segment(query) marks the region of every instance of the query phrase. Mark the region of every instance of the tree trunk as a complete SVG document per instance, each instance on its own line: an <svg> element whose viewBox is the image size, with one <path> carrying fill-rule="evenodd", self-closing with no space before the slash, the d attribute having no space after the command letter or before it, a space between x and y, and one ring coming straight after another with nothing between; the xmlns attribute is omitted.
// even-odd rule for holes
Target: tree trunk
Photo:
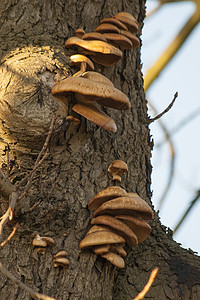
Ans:
<svg viewBox="0 0 200 300"><path fill-rule="evenodd" d="M17 278L38 292L54 297L58 300L74 299L89 300L108 299L125 300L134 298L143 288L152 269L158 265L159 269L158 276L147 295L147 299L200 299L200 259L190 251L183 250L172 238L171 231L160 224L158 214L155 212L150 236L141 244L134 248L126 246L127 256L125 260L126 267L120 270L90 251L80 251L79 244L91 226L92 213L88 210L87 205L94 194L114 184L106 169L113 160L122 159L128 164L129 170L122 180L121 186L129 192L136 192L151 205L151 169L150 158L153 144L147 124L147 106L144 93L139 49L123 51L123 57L115 66L107 67L95 66L96 70L109 78L115 86L129 97L132 109L123 112L111 109L104 109L115 121L118 128L117 133L110 133L81 117L81 127L74 127L65 122L65 116L71 112L71 104L66 108L51 93L55 75L64 78L73 73L74 69L68 65L70 55L75 52L64 48L64 39L72 36L77 28L82 27L88 32L94 31L102 18L112 16L120 11L127 11L137 19L141 30L145 14L144 1L116 1L90 0L86 1L46 0L35 1L9 0L0 2L1 49L0 114L1 121L0 130L1 145L0 149L3 161L2 169L6 171L6 149L10 148L10 181L16 185L33 167L38 153L41 149L47 136L53 113L57 114L49 155L38 169L27 194L16 206L13 220L7 223L4 229L3 240L10 234L14 225L19 224L18 230L9 243L0 249L0 260ZM30 295L0 273L0 291L1 299L31 299ZM47 247L44 254L40 254L31 244L36 233L53 238L57 244L53 247ZM55 268L52 263L54 255L63 248L67 251L70 264L68 269ZM6 212L9 200L2 197L0 205L1 215ZM24 191L25 183L19 190Z"/></svg>

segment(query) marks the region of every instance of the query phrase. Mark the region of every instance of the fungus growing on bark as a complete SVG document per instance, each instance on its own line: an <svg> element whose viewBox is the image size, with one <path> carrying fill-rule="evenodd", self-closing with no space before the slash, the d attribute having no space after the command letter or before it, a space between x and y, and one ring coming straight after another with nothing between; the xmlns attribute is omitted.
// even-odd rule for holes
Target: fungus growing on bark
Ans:
<svg viewBox="0 0 200 300"><path fill-rule="evenodd" d="M117 234L113 232L102 230L104 231L99 231L86 235L86 237L81 241L80 246L81 249L89 248L95 246L99 245L114 244L124 244L125 242L124 238Z"/></svg>
<svg viewBox="0 0 200 300"><path fill-rule="evenodd" d="M63 250L63 251L58 252L54 257L53 263L54 265L54 267L59 267L68 268L70 263L70 261L65 257L69 254L67 252Z"/></svg>
<svg viewBox="0 0 200 300"><path fill-rule="evenodd" d="M122 56L122 52L120 50L113 46L103 41L95 40L83 40L79 38L75 37L70 37L65 43L65 47L67 48L74 47L78 47L80 53L86 55L90 55L93 61L100 64L104 66L111 66L115 64L119 61Z"/></svg>
<svg viewBox="0 0 200 300"><path fill-rule="evenodd" d="M127 26L118 20L119 19L113 18L106 18L102 20L101 19L100 24L105 23L109 23L114 25L120 29L120 30L124 30L128 31L128 30Z"/></svg>
<svg viewBox="0 0 200 300"><path fill-rule="evenodd" d="M134 17L130 14L126 12L121 12L117 14L112 17L117 19L127 26L128 30L133 33L136 33L137 32L139 28L138 23Z"/></svg>
<svg viewBox="0 0 200 300"><path fill-rule="evenodd" d="M33 246L38 247L37 251L41 254L44 254L45 250L46 247L49 246L54 246L55 244L54 240L50 237L41 237L38 233L33 240L32 243Z"/></svg>
<svg viewBox="0 0 200 300"><path fill-rule="evenodd" d="M80 28L78 28L75 32L75 36L79 38L82 38L85 33L84 29Z"/></svg>
<svg viewBox="0 0 200 300"><path fill-rule="evenodd" d="M127 193L123 188L116 186L111 186L101 191L92 198L88 205L88 208L91 210L95 210L101 205L105 202L118 197L126 196L127 194Z"/></svg>
<svg viewBox="0 0 200 300"><path fill-rule="evenodd" d="M107 40L109 42L113 44L118 47L120 46L121 47L125 49L132 49L133 47L132 41L129 38L122 34L118 33L103 33L103 35Z"/></svg>
<svg viewBox="0 0 200 300"><path fill-rule="evenodd" d="M123 197L119 197L108 201L99 206L93 214L94 217L101 215L108 214L114 216L123 214L126 215L131 215L135 217L144 219L145 220L151 220L153 216L153 212L149 205L147 204L148 203L139 197L125 196Z"/></svg>
<svg viewBox="0 0 200 300"><path fill-rule="evenodd" d="M94 66L91 60L87 57L83 55L79 54L75 54L75 55L70 56L69 65L73 66L75 65L79 67L81 69L78 72L73 75L73 77L77 76L81 76L86 70L94 70Z"/></svg>
<svg viewBox="0 0 200 300"><path fill-rule="evenodd" d="M120 160L116 160L112 162L109 167L108 170L109 173L112 174L113 177L112 180L116 180L120 182L121 182L121 176L128 172L128 167L126 163L124 161Z"/></svg>
<svg viewBox="0 0 200 300"><path fill-rule="evenodd" d="M123 258L117 254L112 252L107 252L107 253L100 255L104 258L109 261L114 265L119 268L123 268L125 267L125 263Z"/></svg>
<svg viewBox="0 0 200 300"><path fill-rule="evenodd" d="M97 40L107 42L106 38L103 36L104 35L98 32L92 32L90 33L83 34L85 35L81 38L84 40Z"/></svg>
<svg viewBox="0 0 200 300"><path fill-rule="evenodd" d="M105 33L120 33L120 29L114 25L109 23L103 23L99 25L95 30L96 32Z"/></svg>

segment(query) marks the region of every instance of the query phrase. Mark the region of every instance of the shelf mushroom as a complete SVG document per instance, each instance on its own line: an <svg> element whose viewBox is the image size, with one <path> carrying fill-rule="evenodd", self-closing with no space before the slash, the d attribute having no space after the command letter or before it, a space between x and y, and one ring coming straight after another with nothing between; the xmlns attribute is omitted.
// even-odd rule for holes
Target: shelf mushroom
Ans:
<svg viewBox="0 0 200 300"><path fill-rule="evenodd" d="M109 261L114 265L120 268L124 268L124 257L126 257L126 252L123 248L124 242L126 242L133 246L136 246L147 238L151 231L151 226L145 221L153 218L153 212L149 205L135 193L128 193L120 187L116 186L112 186L100 192L89 202L88 206L90 210L95 210L93 214L94 217L91 222L92 226L85 238L81 241L80 246L81 249L87 248L91 248L95 254L100 255ZM114 234L123 238L120 243L116 242L115 245L111 238L106 239L105 235L110 237Z"/></svg>
<svg viewBox="0 0 200 300"><path fill-rule="evenodd" d="M122 56L122 52L117 48L113 46L106 42L97 40L84 40L77 37L70 37L65 43L65 47L68 48L75 47L79 49L80 54L87 55L91 57L93 61L104 66L111 66L115 64L120 60Z"/></svg>
<svg viewBox="0 0 200 300"><path fill-rule="evenodd" d="M94 102L95 101L103 106L104 106L120 110L126 110L130 108L130 104L129 100L126 95L119 90L115 88L108 78L96 72L89 71L84 73L81 77L70 77L63 80L59 82L54 86L52 90L52 94L56 96L63 95L68 95L70 91L75 93L75 97L77 104L74 105L72 109L92 122L101 127L107 130L112 132L116 132L117 128L114 120L102 111L100 109Z"/></svg>
<svg viewBox="0 0 200 300"><path fill-rule="evenodd" d="M55 244L55 240L54 242L53 238L49 237L42 237L38 234L37 233L34 239L33 238L32 244L34 247L38 247L37 251L41 254L44 254L45 250L47 246L54 246Z"/></svg>
<svg viewBox="0 0 200 300"><path fill-rule="evenodd" d="M70 263L70 261L65 257L69 254L64 250L59 252L54 256L53 265L54 263L54 267L59 267L68 268Z"/></svg>
<svg viewBox="0 0 200 300"><path fill-rule="evenodd" d="M81 68L80 69L77 73L76 72L73 76L73 77L77 76L81 76L86 70L94 70L94 66L91 60L87 57L83 55L79 54L75 54L75 55L70 56L69 65L73 66L74 65L75 65Z"/></svg>
<svg viewBox="0 0 200 300"><path fill-rule="evenodd" d="M121 182L121 176L128 172L128 167L126 163L124 161L120 160L116 160L112 162L109 167L108 170L109 173L112 174L113 178L112 179L113 181L116 180L120 182Z"/></svg>

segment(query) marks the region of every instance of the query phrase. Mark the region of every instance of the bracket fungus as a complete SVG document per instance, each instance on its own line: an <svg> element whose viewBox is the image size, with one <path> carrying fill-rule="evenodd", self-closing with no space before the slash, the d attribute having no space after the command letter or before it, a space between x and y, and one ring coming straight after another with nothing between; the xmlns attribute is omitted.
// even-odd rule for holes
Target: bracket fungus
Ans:
<svg viewBox="0 0 200 300"><path fill-rule="evenodd" d="M116 186L112 186L100 192L89 202L88 206L90 210L95 210L93 214L94 217L91 222L93 226L88 232L85 238L81 241L80 246L81 249L87 248L91 248L95 254L100 255L109 261L114 265L120 268L124 268L124 257L126 257L126 252L123 248L125 242L129 243L130 245L135 246L142 242L147 238L151 231L151 227L145 220L151 220L153 216L153 212L150 206L135 193L128 193L120 187ZM119 242L113 243L117 240L111 238L113 234L117 234L117 237L122 237L121 243ZM105 239L106 235L110 237L109 239Z"/></svg>
<svg viewBox="0 0 200 300"><path fill-rule="evenodd" d="M77 76L81 76L86 70L94 70L94 66L91 60L87 57L83 55L77 54L70 56L69 65L73 66L75 65L79 67L81 69L78 72L73 75L73 77Z"/></svg>
<svg viewBox="0 0 200 300"><path fill-rule="evenodd" d="M115 88L110 80L101 74L96 72L88 71L83 74L79 77L76 76L67 78L59 82L53 87L52 92L53 95L66 95L70 92L74 92L75 98L77 103L72 108L73 110L86 118L97 125L107 130L112 132L116 132L117 128L115 122L106 114L102 111L98 107L94 101L103 106L104 106L120 110L126 110L130 108L130 104L129 100L126 95L119 90ZM67 103L67 97L66 100Z"/></svg>
<svg viewBox="0 0 200 300"><path fill-rule="evenodd" d="M32 243L32 244L34 247L38 247L38 251L40 254L44 254L45 250L46 247L49 246L53 246L55 245L55 241L50 237L41 237L38 233L33 240Z"/></svg>
<svg viewBox="0 0 200 300"><path fill-rule="evenodd" d="M69 254L67 252L63 250L63 251L58 252L54 257L53 263L54 265L54 267L59 267L68 268L70 263L70 261L65 257Z"/></svg>
<svg viewBox="0 0 200 300"><path fill-rule="evenodd" d="M113 46L103 41L95 40L83 40L79 38L75 37L70 37L65 43L65 47L68 48L74 47L78 48L79 52L82 54L91 56L92 60L95 62L104 66L111 66L115 64L120 60L122 56L122 52L120 50Z"/></svg>
<svg viewBox="0 0 200 300"><path fill-rule="evenodd" d="M128 167L126 163L124 161L120 160L116 160L112 162L108 168L108 171L111 175L112 173L113 178L112 179L113 181L116 180L120 182L121 182L121 176L122 176L126 173L128 172Z"/></svg>

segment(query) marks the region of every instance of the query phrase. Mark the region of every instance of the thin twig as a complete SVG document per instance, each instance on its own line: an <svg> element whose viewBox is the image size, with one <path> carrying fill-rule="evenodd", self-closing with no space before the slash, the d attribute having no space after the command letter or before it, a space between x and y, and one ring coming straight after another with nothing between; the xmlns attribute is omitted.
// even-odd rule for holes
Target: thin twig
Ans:
<svg viewBox="0 0 200 300"><path fill-rule="evenodd" d="M163 125L162 119L159 119L158 122L162 129L165 135L165 137L169 145L171 157L170 165L170 169L168 179L167 184L161 197L158 203L158 209L160 209L162 205L163 204L167 194L170 188L173 181L174 172L175 166L175 150L174 145L171 138L170 134L168 131L168 130L164 124ZM149 101L148 104L155 113L157 113L157 111L153 104Z"/></svg>
<svg viewBox="0 0 200 300"><path fill-rule="evenodd" d="M0 263L0 269L1 273L7 277L12 281L17 284L18 284L18 286L28 292L33 298L37 298L43 300L57 300L54 298L50 297L43 294L38 293L33 290L25 284L20 281L10 272L5 268L1 262Z"/></svg>
<svg viewBox="0 0 200 300"><path fill-rule="evenodd" d="M49 150L47 148L46 152L42 158L37 164L31 172L32 174L25 188L24 192L20 195L18 200L21 200L27 193L32 182L32 179L34 174L38 167L39 167L49 154Z"/></svg>
<svg viewBox="0 0 200 300"><path fill-rule="evenodd" d="M144 288L133 300L140 300L144 299L144 297L149 290L156 277L158 273L159 268L156 267L151 273L148 281Z"/></svg>
<svg viewBox="0 0 200 300"><path fill-rule="evenodd" d="M19 189L19 188L30 176L32 179L33 175L33 174L38 167L39 162L42 155L45 151L46 150L50 139L52 134L55 122L55 114L53 114L52 119L49 130L48 134L41 151L40 152L36 160L34 165L34 169L28 174L27 175L27 176L20 181L18 185L16 185L17 189Z"/></svg>
<svg viewBox="0 0 200 300"><path fill-rule="evenodd" d="M2 242L0 246L3 247L9 242L14 235L17 229L19 224L17 223L13 229L13 231L11 233L4 242Z"/></svg>
<svg viewBox="0 0 200 300"><path fill-rule="evenodd" d="M200 190L198 190L195 198L191 201L190 205L180 220L173 231L173 234L175 234L175 233L179 228L186 217L192 208L199 198L200 196Z"/></svg>
<svg viewBox="0 0 200 300"><path fill-rule="evenodd" d="M33 211L41 202L41 200L40 200L32 206L29 210L29 212Z"/></svg>
<svg viewBox="0 0 200 300"><path fill-rule="evenodd" d="M13 212L17 201L19 196L18 193L19 192L13 192L10 196L10 203L8 208L5 214L1 217L0 228L0 241L1 241L3 229L5 225L8 221L8 220L12 220Z"/></svg>
<svg viewBox="0 0 200 300"><path fill-rule="evenodd" d="M150 124L155 121L159 119L166 113L171 109L175 101L178 96L178 92L176 92L172 101L164 111L153 118L147 120L147 123Z"/></svg>

